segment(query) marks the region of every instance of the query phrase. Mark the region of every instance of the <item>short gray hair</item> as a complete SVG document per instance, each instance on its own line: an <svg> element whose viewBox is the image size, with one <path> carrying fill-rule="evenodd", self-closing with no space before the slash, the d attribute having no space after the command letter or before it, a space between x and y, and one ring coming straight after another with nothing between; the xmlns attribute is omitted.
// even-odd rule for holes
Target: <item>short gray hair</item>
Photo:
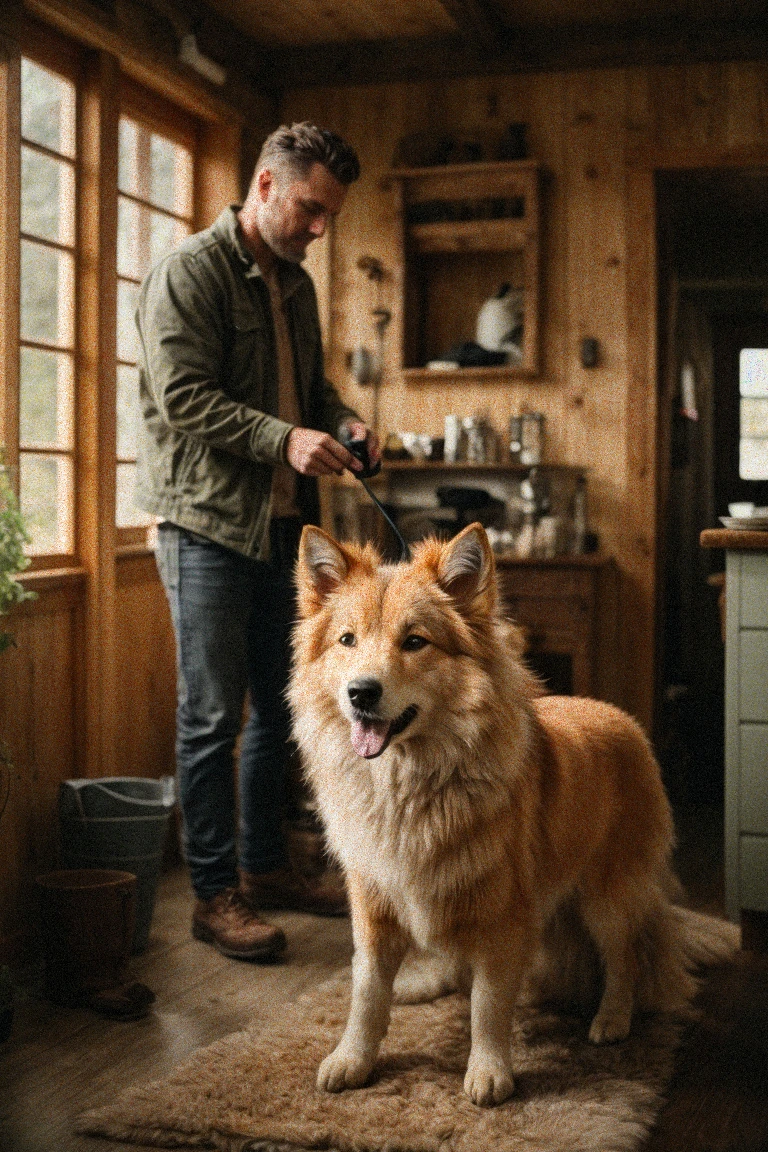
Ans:
<svg viewBox="0 0 768 1152"><path fill-rule="evenodd" d="M307 121L282 126L271 133L263 144L256 166L256 172L265 169L290 169L301 177L305 177L314 163L321 163L339 183L346 186L357 180L360 174L360 164L355 150L337 134L330 130L318 127Z"/></svg>

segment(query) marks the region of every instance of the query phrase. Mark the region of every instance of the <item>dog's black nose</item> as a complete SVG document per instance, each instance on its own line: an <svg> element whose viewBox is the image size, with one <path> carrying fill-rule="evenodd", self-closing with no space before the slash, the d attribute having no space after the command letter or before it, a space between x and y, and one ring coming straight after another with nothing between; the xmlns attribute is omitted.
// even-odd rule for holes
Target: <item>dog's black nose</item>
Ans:
<svg viewBox="0 0 768 1152"><path fill-rule="evenodd" d="M382 696L383 690L381 683L373 678L359 678L348 683L348 694L353 707L362 712L370 713L375 710Z"/></svg>

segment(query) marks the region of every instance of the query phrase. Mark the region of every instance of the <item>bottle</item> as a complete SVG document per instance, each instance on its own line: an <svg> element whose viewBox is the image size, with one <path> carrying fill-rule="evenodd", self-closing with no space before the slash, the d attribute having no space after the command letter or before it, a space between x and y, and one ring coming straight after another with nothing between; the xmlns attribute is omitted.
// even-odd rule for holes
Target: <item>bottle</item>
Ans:
<svg viewBox="0 0 768 1152"><path fill-rule="evenodd" d="M468 462L478 464L486 464L485 442L481 420L476 417L465 417L462 423L463 430L466 437L466 458Z"/></svg>
<svg viewBox="0 0 768 1152"><path fill-rule="evenodd" d="M519 413L510 417L509 424L509 459L511 464L519 464L522 447L522 419Z"/></svg>
<svg viewBox="0 0 768 1152"><path fill-rule="evenodd" d="M459 461L460 455L461 421L456 414L445 415L444 426L444 459L446 463L455 463Z"/></svg>
<svg viewBox="0 0 768 1152"><path fill-rule="evenodd" d="M582 473L577 478L572 504L573 551L578 554L585 553L587 526L586 479Z"/></svg>
<svg viewBox="0 0 768 1152"><path fill-rule="evenodd" d="M543 413L526 411L521 416L521 442L520 463L529 466L534 466L542 463L545 418Z"/></svg>

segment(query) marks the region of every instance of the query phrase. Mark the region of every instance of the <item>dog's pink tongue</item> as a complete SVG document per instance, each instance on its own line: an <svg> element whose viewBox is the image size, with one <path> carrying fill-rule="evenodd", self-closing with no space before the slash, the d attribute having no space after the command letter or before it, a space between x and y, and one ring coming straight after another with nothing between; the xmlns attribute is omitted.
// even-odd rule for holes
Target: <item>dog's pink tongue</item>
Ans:
<svg viewBox="0 0 768 1152"><path fill-rule="evenodd" d="M390 726L389 721L361 721L357 720L352 722L351 738L354 750L360 756L366 758L374 758L382 752L387 741Z"/></svg>

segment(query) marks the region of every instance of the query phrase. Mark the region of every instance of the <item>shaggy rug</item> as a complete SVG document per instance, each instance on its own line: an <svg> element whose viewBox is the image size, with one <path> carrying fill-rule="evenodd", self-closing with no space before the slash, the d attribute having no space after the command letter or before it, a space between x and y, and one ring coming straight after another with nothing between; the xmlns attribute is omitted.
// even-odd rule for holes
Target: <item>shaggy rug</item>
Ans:
<svg viewBox="0 0 768 1152"><path fill-rule="evenodd" d="M428 1004L396 1006L371 1086L334 1095L315 1090L315 1073L320 1060L330 1051L344 1027L349 999L349 975L347 971L301 997L282 1014L279 1021L260 1033L238 1032L201 1050L169 1077L125 1092L112 1104L86 1113L77 1124L79 1132L162 1147L203 1147L235 1152L286 1152L298 1149L334 1149L340 1152L489 1152L629 1152L639 1147L654 1122L671 1072L683 1025L660 1017L638 1018L628 1041L599 1048L587 1042L588 1020L547 1011L524 1010L518 1016L514 1040L515 1097L490 1110L473 1106L461 1091L469 1048L469 1004L463 996L451 995Z"/></svg>

